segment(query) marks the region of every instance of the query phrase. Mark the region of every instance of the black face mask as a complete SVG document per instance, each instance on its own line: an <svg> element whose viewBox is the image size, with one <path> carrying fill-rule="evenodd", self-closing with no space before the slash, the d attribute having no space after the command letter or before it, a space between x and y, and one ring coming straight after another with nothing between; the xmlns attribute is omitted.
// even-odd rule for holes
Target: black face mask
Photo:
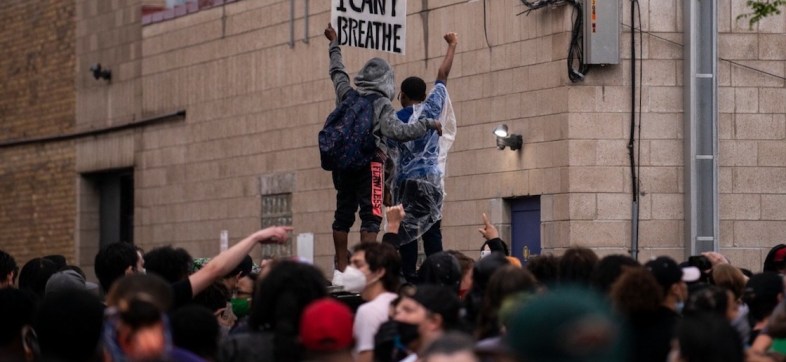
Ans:
<svg viewBox="0 0 786 362"><path fill-rule="evenodd" d="M397 328L400 341L403 345L407 345L412 342L419 338L418 325L398 321L397 324Z"/></svg>

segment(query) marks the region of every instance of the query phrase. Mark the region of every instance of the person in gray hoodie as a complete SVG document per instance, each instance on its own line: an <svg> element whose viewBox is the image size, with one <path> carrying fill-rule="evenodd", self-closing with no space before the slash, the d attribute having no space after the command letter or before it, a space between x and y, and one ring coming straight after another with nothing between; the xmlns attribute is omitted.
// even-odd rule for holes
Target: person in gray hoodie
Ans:
<svg viewBox="0 0 786 362"><path fill-rule="evenodd" d="M403 123L397 118L392 102L395 95L394 71L385 60L376 57L369 60L355 76L354 83L357 91L361 96L376 94L380 96L374 102L373 132L377 147L377 152L369 167L353 170L332 172L334 186L337 191L337 206L332 227L336 261L333 283L341 286L341 274L348 264L348 233L355 220L355 212L360 208L361 228L361 242L376 241L382 218L382 205L381 192L383 187L384 165L387 153L385 138L390 138L402 142L422 138L429 129L435 129L441 135L441 125L434 119L421 118L417 122ZM345 69L335 30L329 23L323 34L330 41L329 54L330 62L329 73L335 89L337 105L341 104L351 89L349 76Z"/></svg>

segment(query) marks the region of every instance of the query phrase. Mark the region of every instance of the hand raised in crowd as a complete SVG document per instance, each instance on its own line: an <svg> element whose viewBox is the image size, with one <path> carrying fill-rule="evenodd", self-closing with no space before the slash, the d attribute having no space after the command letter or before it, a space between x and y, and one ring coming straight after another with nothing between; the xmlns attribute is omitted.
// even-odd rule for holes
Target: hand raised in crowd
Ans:
<svg viewBox="0 0 786 362"><path fill-rule="evenodd" d="M406 214L402 205L401 204L386 208L387 226L387 232L397 232L399 228L401 222Z"/></svg>
<svg viewBox="0 0 786 362"><path fill-rule="evenodd" d="M337 37L337 35L335 29L331 26L333 25L329 23L327 27L324 31L324 34L327 39L331 42L335 40Z"/></svg>
<svg viewBox="0 0 786 362"><path fill-rule="evenodd" d="M456 46L458 42L458 37L457 33L453 32L450 32L445 34L443 38L445 39L449 46Z"/></svg>
<svg viewBox="0 0 786 362"><path fill-rule="evenodd" d="M256 241L262 244L280 244L284 242L289 239L289 232L293 231L293 228L290 226L272 226L255 232L252 236Z"/></svg>
<svg viewBox="0 0 786 362"><path fill-rule="evenodd" d="M485 239L488 240L494 239L499 237L498 231L494 225L492 225L487 216L486 213L482 213L482 218L484 223L484 227L478 229Z"/></svg>
<svg viewBox="0 0 786 362"><path fill-rule="evenodd" d="M702 255L704 255L709 260L713 267L714 266L720 264L729 264L729 262L727 258L721 254L717 252L703 252Z"/></svg>

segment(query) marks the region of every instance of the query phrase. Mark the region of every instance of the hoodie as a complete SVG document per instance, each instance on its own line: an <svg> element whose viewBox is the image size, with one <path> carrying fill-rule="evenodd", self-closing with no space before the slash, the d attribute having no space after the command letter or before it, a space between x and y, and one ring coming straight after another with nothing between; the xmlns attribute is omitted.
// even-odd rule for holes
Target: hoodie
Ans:
<svg viewBox="0 0 786 362"><path fill-rule="evenodd" d="M395 88L394 71L385 60L376 57L371 59L363 66L354 79L356 89L360 95L365 95L375 93L381 96L374 102L374 123L373 130L376 141L377 148L387 155L387 146L384 141L385 137L404 142L420 138L430 129L436 129L437 121L433 119L421 118L416 122L408 123L401 122L397 117L391 102L395 94ZM341 51L336 40L330 43L329 53L330 61L329 73L336 92L336 105L340 104L352 88L349 82L349 77L344 67Z"/></svg>

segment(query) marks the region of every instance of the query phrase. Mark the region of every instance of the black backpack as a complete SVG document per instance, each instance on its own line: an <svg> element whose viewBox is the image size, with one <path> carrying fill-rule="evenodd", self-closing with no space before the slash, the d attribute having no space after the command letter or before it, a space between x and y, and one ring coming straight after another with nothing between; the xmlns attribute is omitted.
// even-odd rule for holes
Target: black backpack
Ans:
<svg viewBox="0 0 786 362"><path fill-rule="evenodd" d="M376 151L376 142L373 134L374 122L374 101L381 96L377 94L360 95L356 90L351 89L344 99L328 117L323 128L319 133L318 138L322 168L330 171L355 170L368 166Z"/></svg>

